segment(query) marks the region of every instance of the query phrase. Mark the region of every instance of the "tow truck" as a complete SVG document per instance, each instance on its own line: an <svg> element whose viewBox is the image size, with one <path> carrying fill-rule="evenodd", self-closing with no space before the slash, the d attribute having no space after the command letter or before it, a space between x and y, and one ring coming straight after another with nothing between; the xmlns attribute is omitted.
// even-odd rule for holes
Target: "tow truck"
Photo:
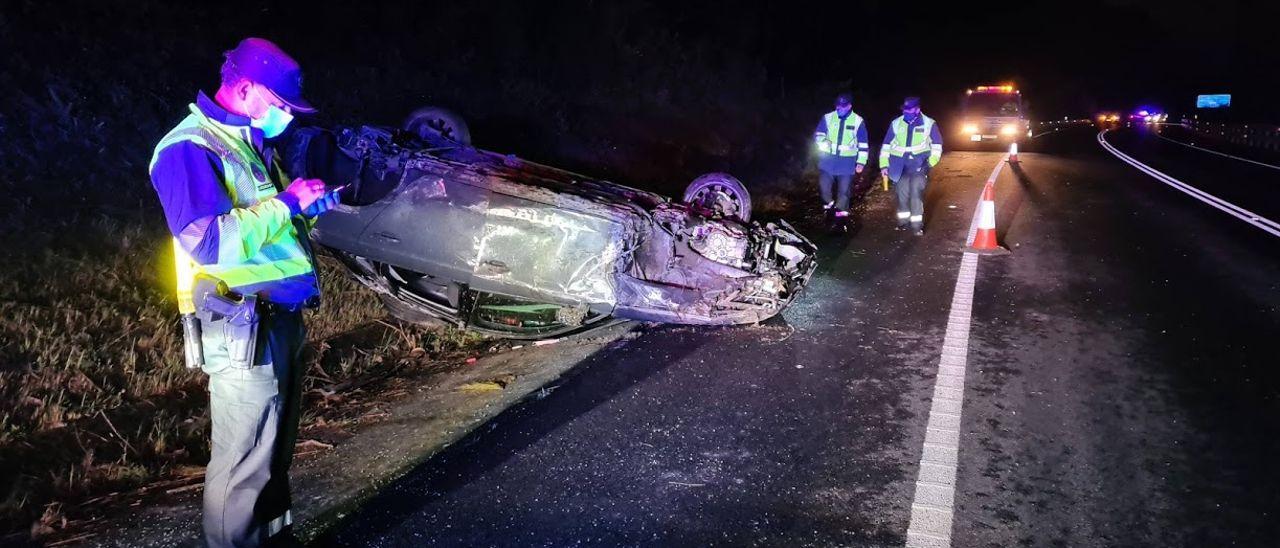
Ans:
<svg viewBox="0 0 1280 548"><path fill-rule="evenodd" d="M988 141L997 141L1002 143L1019 142L1031 137L1031 125L1023 105L1022 93L1011 85L982 85L967 90L962 102L962 115L961 132L963 140L974 143L980 143Z"/></svg>

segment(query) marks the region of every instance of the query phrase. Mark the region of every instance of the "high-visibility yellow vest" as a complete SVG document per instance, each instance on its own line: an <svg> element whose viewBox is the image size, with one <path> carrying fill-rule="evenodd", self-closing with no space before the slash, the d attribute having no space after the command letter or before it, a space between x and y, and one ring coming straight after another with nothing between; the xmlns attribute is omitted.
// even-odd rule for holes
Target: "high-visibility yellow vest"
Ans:
<svg viewBox="0 0 1280 548"><path fill-rule="evenodd" d="M931 133L934 122L931 118L921 115L923 121L915 127L916 135L910 147L907 146L908 125L902 116L897 118L890 124L894 132L894 136L888 148L890 154L896 156L902 156L907 153L921 154L929 150L931 142Z"/></svg>
<svg viewBox="0 0 1280 548"><path fill-rule="evenodd" d="M232 290L253 284L258 284L314 273L313 260L294 223L288 205L272 198L281 190L271 178L261 157L250 143L248 128L222 124L208 117L193 103L190 115L164 137L154 150L149 169L153 169L160 152L167 147L182 142L192 142L215 153L221 162L224 186L233 204L232 211L217 218L219 234L218 257L215 263L200 264L193 260L175 236L173 241L179 310L184 314L194 312L191 290L196 273L206 273L225 281ZM277 162L273 162L273 171L281 182L288 180ZM262 243L255 249L248 243Z"/></svg>
<svg viewBox="0 0 1280 548"><path fill-rule="evenodd" d="M866 163L866 149L859 150L857 139L858 131L864 120L852 111L843 121L835 110L825 115L826 133L814 135L818 151L844 157L860 156L859 163Z"/></svg>
<svg viewBox="0 0 1280 548"><path fill-rule="evenodd" d="M902 157L907 154L918 155L927 152L932 152L929 161L930 165L935 165L940 158L942 150L942 143L932 143L932 131L935 123L933 119L921 114L921 123L911 130L915 132L910 146L907 147L908 125L904 118L900 116L892 121L890 126L893 136L890 142L881 148L880 159L880 166L886 166L889 156Z"/></svg>

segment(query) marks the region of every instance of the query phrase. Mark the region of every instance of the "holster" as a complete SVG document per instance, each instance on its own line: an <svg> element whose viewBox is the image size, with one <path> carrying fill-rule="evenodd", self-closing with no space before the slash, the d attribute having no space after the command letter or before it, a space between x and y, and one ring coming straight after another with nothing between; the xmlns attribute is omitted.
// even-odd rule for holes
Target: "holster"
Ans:
<svg viewBox="0 0 1280 548"><path fill-rule="evenodd" d="M247 369L254 365L260 320L257 295L241 295L231 292L225 282L206 274L197 274L194 281L192 294L196 317L205 322L222 321L230 362L233 367Z"/></svg>
<svg viewBox="0 0 1280 548"><path fill-rule="evenodd" d="M181 315L181 324L183 329L185 366L190 369L202 368L205 364L202 341L202 331L199 318L193 313Z"/></svg>

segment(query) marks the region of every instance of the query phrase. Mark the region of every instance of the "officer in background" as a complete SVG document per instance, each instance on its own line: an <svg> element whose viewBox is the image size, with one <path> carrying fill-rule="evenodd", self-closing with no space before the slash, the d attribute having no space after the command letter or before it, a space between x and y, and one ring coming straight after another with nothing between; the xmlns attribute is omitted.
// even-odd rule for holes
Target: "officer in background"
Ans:
<svg viewBox="0 0 1280 548"><path fill-rule="evenodd" d="M911 229L915 235L923 235L923 221L924 209L923 194L928 181L929 170L938 163L942 154L942 140L940 132L934 120L922 114L918 97L906 97L902 105L902 115L891 122L879 154L879 161L882 176L886 176L894 183L897 206L897 230Z"/></svg>
<svg viewBox="0 0 1280 548"><path fill-rule="evenodd" d="M852 96L844 92L835 99L835 110L826 114L816 127L814 137L819 157L819 188L825 211L834 211L834 215L838 220L849 216L850 197L854 175L862 173L868 158L868 144L867 131L862 117L852 111ZM833 184L836 192L833 198Z"/></svg>
<svg viewBox="0 0 1280 548"><path fill-rule="evenodd" d="M298 63L269 40L249 37L225 55L219 91L211 98L201 91L189 108L190 114L158 143L149 168L151 180L161 202L173 241L177 272L179 310L197 326L188 331L188 352L194 346L199 364L208 376L212 425L211 458L206 470L203 504L203 527L206 544L216 547L290 543L291 503L288 475L299 423L303 366L299 359L305 336L301 310L318 305L319 286L307 230L316 217L337 205L338 195L318 179L287 179L269 142L283 132L295 113L315 111L302 96L302 75ZM218 279L250 306L245 317L210 316L205 292L192 297L209 277ZM252 331L242 326L254 319Z"/></svg>

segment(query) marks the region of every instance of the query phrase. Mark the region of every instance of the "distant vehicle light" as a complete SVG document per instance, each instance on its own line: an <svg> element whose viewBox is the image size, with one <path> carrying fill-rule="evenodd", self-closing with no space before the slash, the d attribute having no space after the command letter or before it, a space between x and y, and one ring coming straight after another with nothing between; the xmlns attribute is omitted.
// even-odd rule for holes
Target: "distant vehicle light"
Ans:
<svg viewBox="0 0 1280 548"><path fill-rule="evenodd" d="M970 123L965 123L963 126L962 132L966 134L974 134L978 132L978 128L976 124Z"/></svg>
<svg viewBox="0 0 1280 548"><path fill-rule="evenodd" d="M1012 85L1002 85L1000 86L977 86L976 91L980 93L1012 93L1015 91Z"/></svg>
<svg viewBox="0 0 1280 548"><path fill-rule="evenodd" d="M1001 129L1001 134L1006 135L1012 135L1016 133L1018 128L1013 124L1005 124Z"/></svg>

